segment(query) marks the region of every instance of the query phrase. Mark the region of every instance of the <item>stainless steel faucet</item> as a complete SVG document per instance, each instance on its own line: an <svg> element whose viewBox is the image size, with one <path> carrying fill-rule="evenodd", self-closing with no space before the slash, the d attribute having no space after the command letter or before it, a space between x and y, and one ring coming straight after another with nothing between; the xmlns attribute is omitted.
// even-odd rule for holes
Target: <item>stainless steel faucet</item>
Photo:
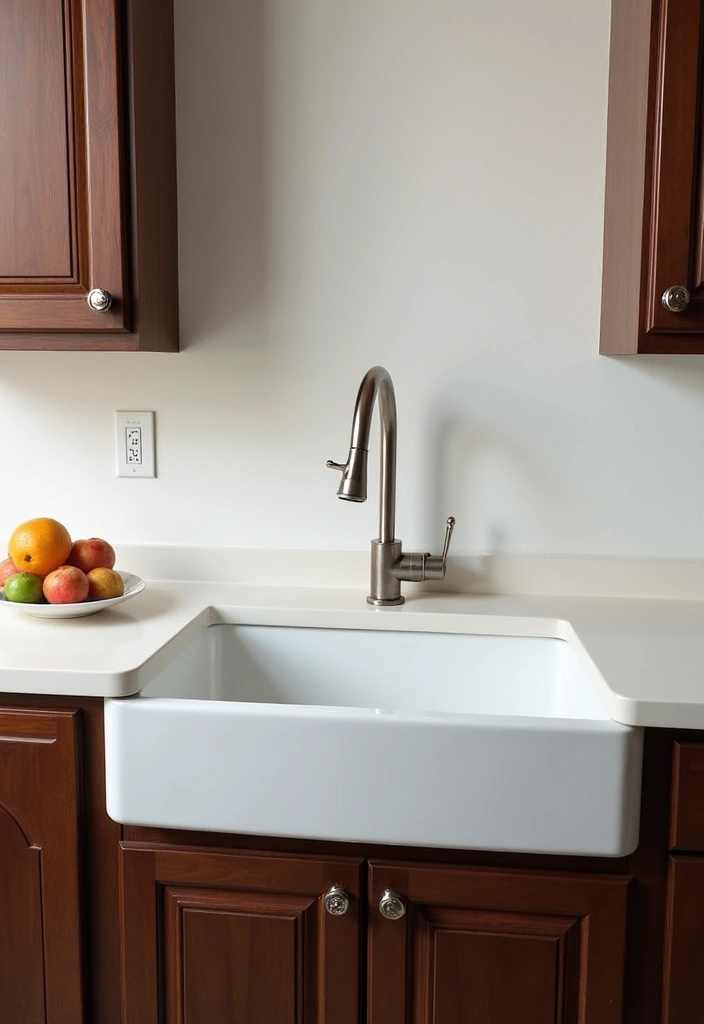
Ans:
<svg viewBox="0 0 704 1024"><path fill-rule="evenodd" d="M428 553L402 553L402 542L395 537L396 446L397 418L394 385L385 367L374 366L365 375L361 382L355 403L349 455L345 465L328 460L327 466L343 473L337 494L343 500L362 502L367 500L367 470L369 439L373 411L378 397L381 426L381 464L379 537L371 541L371 589L366 601L377 606L399 605L404 602L400 585L402 581L442 580L445 576L447 556L455 519L448 517L442 556L433 556Z"/></svg>

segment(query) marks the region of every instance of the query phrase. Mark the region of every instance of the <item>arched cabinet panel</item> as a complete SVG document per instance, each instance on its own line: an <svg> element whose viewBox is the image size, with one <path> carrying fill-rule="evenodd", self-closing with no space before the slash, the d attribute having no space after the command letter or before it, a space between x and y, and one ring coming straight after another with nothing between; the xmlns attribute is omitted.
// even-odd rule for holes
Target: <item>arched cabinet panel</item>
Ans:
<svg viewBox="0 0 704 1024"><path fill-rule="evenodd" d="M15 709L0 711L0 1020L33 1024L80 1024L84 1021L80 925L77 756L76 733L77 712Z"/></svg>
<svg viewBox="0 0 704 1024"><path fill-rule="evenodd" d="M39 849L31 845L18 823L8 810L0 804L0 909L0 989L3 1011L8 1020L42 1021L46 1019L44 995L41 894L41 862ZM17 986L16 978L23 975L23 986Z"/></svg>

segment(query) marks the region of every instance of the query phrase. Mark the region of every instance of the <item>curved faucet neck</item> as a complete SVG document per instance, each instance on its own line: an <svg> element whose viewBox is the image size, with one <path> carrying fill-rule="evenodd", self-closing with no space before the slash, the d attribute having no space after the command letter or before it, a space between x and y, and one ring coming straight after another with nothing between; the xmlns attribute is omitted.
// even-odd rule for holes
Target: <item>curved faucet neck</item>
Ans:
<svg viewBox="0 0 704 1024"><path fill-rule="evenodd" d="M379 541L385 543L393 541L395 532L396 451L397 417L394 385L390 375L384 367L374 366L365 375L361 382L355 404L350 447L368 450L373 410L378 398L381 432L381 457L379 523Z"/></svg>

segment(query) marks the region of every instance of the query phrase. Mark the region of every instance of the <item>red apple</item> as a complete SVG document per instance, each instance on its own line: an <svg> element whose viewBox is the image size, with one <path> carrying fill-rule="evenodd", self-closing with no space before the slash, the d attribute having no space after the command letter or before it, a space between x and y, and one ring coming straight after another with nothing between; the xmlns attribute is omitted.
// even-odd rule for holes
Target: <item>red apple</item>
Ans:
<svg viewBox="0 0 704 1024"><path fill-rule="evenodd" d="M8 558L1 562L0 563L0 587L3 587L7 579L10 576L20 572L15 566L11 558Z"/></svg>
<svg viewBox="0 0 704 1024"><path fill-rule="evenodd" d="M86 574L95 568L104 568L113 569L116 557L113 547L105 540L96 537L88 539L82 539L74 542L66 564L79 568Z"/></svg>
<svg viewBox="0 0 704 1024"><path fill-rule="evenodd" d="M89 582L85 573L80 569L74 566L64 565L49 573L44 580L43 587L43 593L49 603L54 604L65 604L80 603L87 598L89 590Z"/></svg>

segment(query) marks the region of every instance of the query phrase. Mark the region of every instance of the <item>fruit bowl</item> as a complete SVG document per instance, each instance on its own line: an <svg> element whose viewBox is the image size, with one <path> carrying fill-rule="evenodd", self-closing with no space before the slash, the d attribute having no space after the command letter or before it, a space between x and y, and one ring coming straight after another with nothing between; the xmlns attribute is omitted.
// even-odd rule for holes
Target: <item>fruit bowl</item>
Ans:
<svg viewBox="0 0 704 1024"><path fill-rule="evenodd" d="M31 603L15 602L6 600L0 587L0 605L19 609L32 616L46 618L71 618L87 616L115 606L133 597L145 589L146 585L145 581L138 576L130 573L119 571L124 583L125 590L121 596L103 600L91 601L69 604Z"/></svg>

